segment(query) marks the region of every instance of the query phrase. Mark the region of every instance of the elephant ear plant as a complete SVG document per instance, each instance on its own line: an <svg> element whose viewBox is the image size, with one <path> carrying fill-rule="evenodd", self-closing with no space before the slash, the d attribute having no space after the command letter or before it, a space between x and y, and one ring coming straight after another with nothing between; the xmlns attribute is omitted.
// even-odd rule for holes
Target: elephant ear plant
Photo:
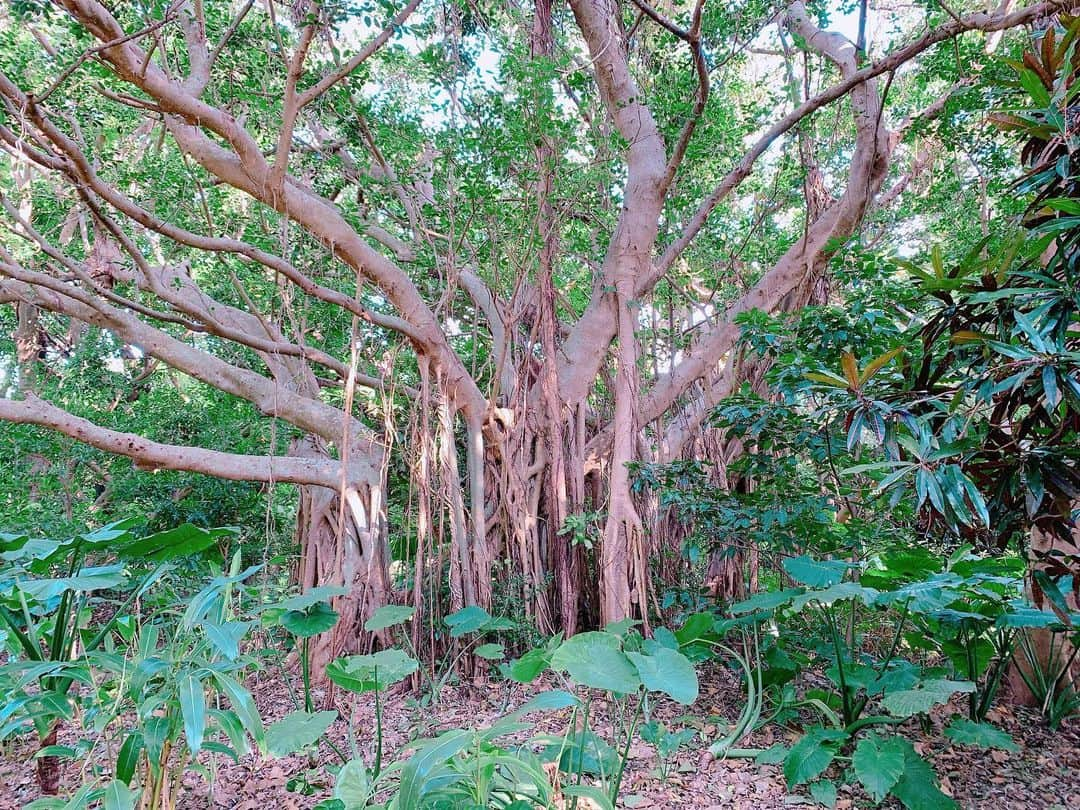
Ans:
<svg viewBox="0 0 1080 810"><path fill-rule="evenodd" d="M617 800L631 744L643 719L648 719L654 694L663 694L682 704L691 704L697 699L699 686L695 667L683 652L677 636L668 631L658 631L653 639L643 638L634 628L634 622L626 621L610 625L603 631L581 633L565 640L557 636L543 647L532 650L503 668L509 679L529 684L547 670L561 680L569 693L576 693L570 723L562 735L541 735L537 740L545 744L541 757L558 763L560 771L574 775L575 783L570 789L585 790L584 776L597 778L606 801L611 805ZM610 741L602 738L591 726L593 702L597 692L606 694L612 730Z"/></svg>
<svg viewBox="0 0 1080 810"><path fill-rule="evenodd" d="M793 625L805 629L793 644L805 648L806 655L789 656L787 661L819 659L831 688L816 686L798 695L792 682L775 688L776 717L793 717L796 712L816 712L821 722L804 728L802 736L790 747L778 744L764 751L728 751L727 755L756 755L757 762L782 764L789 789L806 784L816 801L832 806L838 787L825 773L835 763L843 764L841 776L860 783L876 804L891 796L912 810L957 806L936 787L935 774L909 741L887 730L913 717L925 721L934 707L947 705L955 695L967 695L967 717L953 716L944 733L959 744L1014 750L1010 736L983 721L1011 652L1011 639L1020 616L1030 611L1016 600L1022 582L1008 561L982 560L962 549L945 562L919 552L905 551L873 557L859 564L804 556L785 559L784 568L796 586L783 591L761 593L730 607L731 614L775 623L790 640ZM881 652L871 655L872 643L860 637L858 629L884 620L892 625ZM932 652L942 667L920 667L900 654L912 649Z"/></svg>
<svg viewBox="0 0 1080 810"><path fill-rule="evenodd" d="M320 586L293 597L264 607L262 613L263 625L279 625L292 638L300 661L302 680L304 691L304 710L309 713L313 712L310 644L313 638L332 629L338 621L339 615L330 605L329 599L347 593L347 589L340 586Z"/></svg>
<svg viewBox="0 0 1080 810"><path fill-rule="evenodd" d="M3 706L0 739L31 723L39 738L41 749L37 758L37 780L42 794L55 794L59 789L60 770L56 740L60 725L72 717L71 686L77 682L91 683L85 655L98 649L116 628L130 625L129 607L168 570L170 560L200 553L234 532L228 529L206 530L186 524L171 530L139 538L132 533L132 522L125 520L63 541L0 533L0 625L4 628L10 660L2 669L11 686ZM148 569L137 575L135 569Z"/></svg>

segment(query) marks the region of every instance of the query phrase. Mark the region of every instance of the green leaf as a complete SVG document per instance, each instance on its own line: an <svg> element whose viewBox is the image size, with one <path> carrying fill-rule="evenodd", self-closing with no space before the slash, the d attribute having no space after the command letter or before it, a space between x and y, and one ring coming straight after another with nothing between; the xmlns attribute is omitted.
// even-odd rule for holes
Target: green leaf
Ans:
<svg viewBox="0 0 1080 810"><path fill-rule="evenodd" d="M258 710L249 692L240 685L236 680L226 673L214 671L214 676L230 701L233 711L243 727L261 747L265 739L265 734Z"/></svg>
<svg viewBox="0 0 1080 810"><path fill-rule="evenodd" d="M697 675L690 661L679 652L653 643L647 655L636 652L629 652L625 655L632 661L645 688L652 691L665 693L678 702L689 705L695 701L698 695L699 687Z"/></svg>
<svg viewBox="0 0 1080 810"><path fill-rule="evenodd" d="M450 637L457 638L481 630L493 619L488 612L476 605L466 607L445 617L444 622L451 630Z"/></svg>
<svg viewBox="0 0 1080 810"><path fill-rule="evenodd" d="M1018 72L1020 83L1025 91L1029 94L1037 107L1046 109L1051 106L1051 99L1048 91L1039 76L1032 70L1026 68Z"/></svg>
<svg viewBox="0 0 1080 810"><path fill-rule="evenodd" d="M375 610L364 624L364 629L369 632L377 632L405 622L411 620L415 612L415 608L395 605L386 605Z"/></svg>
<svg viewBox="0 0 1080 810"><path fill-rule="evenodd" d="M995 748L1012 752L1020 751L1010 734L988 723L978 723L962 717L955 717L944 731L945 736L957 744L974 746L981 748Z"/></svg>
<svg viewBox="0 0 1080 810"><path fill-rule="evenodd" d="M279 609L283 611L304 610L319 602L326 601L334 597L345 595L349 593L349 589L342 586L319 586L280 602L264 606L264 610Z"/></svg>
<svg viewBox="0 0 1080 810"><path fill-rule="evenodd" d="M134 810L138 792L129 788L121 779L113 779L106 787L102 799L102 810Z"/></svg>
<svg viewBox="0 0 1080 810"><path fill-rule="evenodd" d="M301 610L289 610L281 616L280 623L289 633L299 638L308 638L313 637L329 630L336 624L340 614L333 610L327 601L319 601Z"/></svg>
<svg viewBox="0 0 1080 810"><path fill-rule="evenodd" d="M535 711L548 712L579 705L580 701L572 694L564 690L549 690L538 694L509 714L506 718L516 719Z"/></svg>
<svg viewBox="0 0 1080 810"><path fill-rule="evenodd" d="M419 666L418 662L399 649L391 648L368 655L360 655L337 659L329 664L326 669L326 674L334 683L352 692L359 693L384 689L416 672Z"/></svg>
<svg viewBox="0 0 1080 810"><path fill-rule="evenodd" d="M362 759L352 759L340 768L336 778L333 797L344 804L344 810L364 810L367 806L368 801L371 797L373 788L368 770Z"/></svg>
<svg viewBox="0 0 1080 810"><path fill-rule="evenodd" d="M800 611L808 604L812 602L827 606L848 599L859 599L866 605L872 605L878 596L878 591L872 588L868 588L854 582L841 582L820 590L808 591L792 599L791 606L793 611Z"/></svg>
<svg viewBox="0 0 1080 810"><path fill-rule="evenodd" d="M818 726L810 728L802 738L792 746L784 761L783 770L789 789L814 779L826 770L837 753L835 744L845 739L848 735L842 731Z"/></svg>
<svg viewBox="0 0 1080 810"><path fill-rule="evenodd" d="M934 705L947 703L951 696L956 693L969 693L974 691L975 687L973 683L966 681L941 680L927 680L916 688L889 693L881 701L883 706L893 715L899 717L909 717L916 714L928 712Z"/></svg>
<svg viewBox="0 0 1080 810"><path fill-rule="evenodd" d="M34 755L35 759L43 757L54 757L66 759L73 758L79 754L75 749L69 746L54 745L51 745L38 749Z"/></svg>
<svg viewBox="0 0 1080 810"><path fill-rule="evenodd" d="M188 674L180 679L178 686L178 692L186 739L189 748L192 754L197 754L201 748L206 726L206 707L205 694L202 682L192 674Z"/></svg>
<svg viewBox="0 0 1080 810"><path fill-rule="evenodd" d="M910 810L957 810L957 803L942 793L936 784L936 775L933 770L915 751L911 744L899 738L905 749L905 765L903 774L890 793L897 798Z"/></svg>
<svg viewBox="0 0 1080 810"><path fill-rule="evenodd" d="M293 712L266 728L266 747L271 755L282 757L300 751L316 742L337 718L337 711L322 711L314 713L299 710Z"/></svg>
<svg viewBox="0 0 1080 810"><path fill-rule="evenodd" d="M1010 612L1000 615L995 621L995 626L1001 628L1042 628L1060 624L1060 620L1052 611L1038 609L1033 607L1020 605L1011 607Z"/></svg>
<svg viewBox="0 0 1080 810"><path fill-rule="evenodd" d="M839 560L818 560L805 555L797 557L784 559L783 566L791 578L800 583L815 588L825 588L839 583L842 579L846 570L851 566L847 563Z"/></svg>
<svg viewBox="0 0 1080 810"><path fill-rule="evenodd" d="M578 731L564 735L548 737L550 744L541 751L541 758L548 761L558 760L559 770L565 773L582 773L609 778L617 771L620 763L619 753L600 736L590 731Z"/></svg>
<svg viewBox="0 0 1080 810"><path fill-rule="evenodd" d="M61 595L64 591L89 592L115 588L126 582L122 564L89 568L83 569L73 576L63 578L23 580L19 581L18 586L28 597L41 601L47 601Z"/></svg>
<svg viewBox="0 0 1080 810"><path fill-rule="evenodd" d="M689 615L681 628L673 633L680 645L687 645L712 633L716 619L712 613L704 612Z"/></svg>
<svg viewBox="0 0 1080 810"><path fill-rule="evenodd" d="M445 762L470 744L473 739L473 733L463 730L452 730L425 744L402 766L397 799L400 810L407 808L420 808L425 806L424 798L435 779L442 774L444 784L450 784L453 780L453 772L449 773L452 781L444 782L449 769L443 767Z"/></svg>
<svg viewBox="0 0 1080 810"><path fill-rule="evenodd" d="M235 537L239 531L233 527L205 529L186 523L174 528L138 539L121 547L118 552L122 558L162 562L184 558L196 555L215 545L219 539L226 537Z"/></svg>
<svg viewBox="0 0 1080 810"><path fill-rule="evenodd" d="M549 663L549 655L545 649L532 649L508 665L505 670L507 677L516 682L524 684L530 683L546 669Z"/></svg>
<svg viewBox="0 0 1080 810"><path fill-rule="evenodd" d="M820 804L828 808L835 808L837 797L837 789L835 783L831 780L821 780L811 783L809 789L811 797Z"/></svg>
<svg viewBox="0 0 1080 810"><path fill-rule="evenodd" d="M554 669L567 672L572 680L580 685L621 694L635 693L641 684L636 669L620 648L620 639L610 634L595 631L578 634L563 642L551 657L551 665Z"/></svg>
<svg viewBox="0 0 1080 810"><path fill-rule="evenodd" d="M201 625L209 641L219 652L231 661L237 659L240 653L239 646L241 640L251 626L252 622L235 621L220 624L204 621Z"/></svg>
<svg viewBox="0 0 1080 810"><path fill-rule="evenodd" d="M124 543L116 543L116 541L130 535L130 530L139 524L137 518L127 518L104 525L93 531L80 535L83 541L90 545L96 546L111 545L115 547Z"/></svg>
<svg viewBox="0 0 1080 810"><path fill-rule="evenodd" d="M239 763L239 756L235 750L227 745L213 740L208 740L203 743L202 751L220 754L229 757L235 763Z"/></svg>
<svg viewBox="0 0 1080 810"><path fill-rule="evenodd" d="M133 731L128 734L118 753L114 771L116 778L126 784L130 783L136 771L141 753L143 749L143 737L141 732Z"/></svg>
<svg viewBox="0 0 1080 810"><path fill-rule="evenodd" d="M211 709L209 713L228 738L234 751L240 756L245 755L250 752L250 748L244 726L235 712L228 710ZM204 744L204 749L209 747Z"/></svg>
<svg viewBox="0 0 1080 810"><path fill-rule="evenodd" d="M904 770L906 758L906 751L903 739L896 737L882 738L875 734L870 734L860 740L854 751L852 762L856 776L866 791L876 803L880 803L898 782Z"/></svg>
<svg viewBox="0 0 1080 810"><path fill-rule="evenodd" d="M475 656L488 660L498 660L504 658L504 649L502 644L494 643L488 643L478 646L474 651Z"/></svg>

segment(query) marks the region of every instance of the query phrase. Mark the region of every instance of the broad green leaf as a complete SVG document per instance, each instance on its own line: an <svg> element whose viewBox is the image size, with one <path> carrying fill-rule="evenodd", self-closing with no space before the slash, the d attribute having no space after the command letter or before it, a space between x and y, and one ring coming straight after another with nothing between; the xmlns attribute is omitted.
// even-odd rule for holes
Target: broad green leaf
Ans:
<svg viewBox="0 0 1080 810"><path fill-rule="evenodd" d="M1038 609L1027 605L1019 604L1010 607L1010 611L999 616L995 621L995 626L1001 628L1022 628L1026 627L1033 628L1049 627L1061 623L1058 618L1052 611Z"/></svg>
<svg viewBox="0 0 1080 810"><path fill-rule="evenodd" d="M399 810L407 808L421 808L425 806L424 798L432 782L442 774L446 774L445 762L472 743L473 733L463 730L452 730L441 735L434 740L428 741L402 766L397 799Z"/></svg>
<svg viewBox="0 0 1080 810"><path fill-rule="evenodd" d="M712 613L701 612L689 615L680 629L676 630L674 634L680 645L687 645L712 633L716 618Z"/></svg>
<svg viewBox="0 0 1080 810"><path fill-rule="evenodd" d="M314 713L298 710L271 724L266 730L266 746L269 753L274 756L286 756L300 751L316 742L337 718L337 711L322 711Z"/></svg>
<svg viewBox="0 0 1080 810"><path fill-rule="evenodd" d="M215 545L223 537L235 537L239 530L229 527L225 528L205 529L187 523L174 528L135 540L120 547L119 553L122 558L162 562L194 556Z"/></svg>
<svg viewBox="0 0 1080 810"><path fill-rule="evenodd" d="M491 621L492 617L484 609L474 605L466 607L445 617L444 622L451 630L451 637L457 638L467 634L481 630Z"/></svg>
<svg viewBox="0 0 1080 810"><path fill-rule="evenodd" d="M880 803L898 782L904 771L906 759L906 748L902 739L896 737L882 738L874 734L870 734L859 741L853 754L852 762L856 776L867 792L876 803Z"/></svg>
<svg viewBox="0 0 1080 810"><path fill-rule="evenodd" d="M59 596L65 591L88 592L115 588L126 582L122 564L83 569L71 577L48 579L20 580L18 586L28 597L41 601L46 601Z"/></svg>
<svg viewBox="0 0 1080 810"><path fill-rule="evenodd" d="M504 649L502 644L494 643L488 643L478 646L474 651L475 656L488 660L498 660L504 658Z"/></svg>
<svg viewBox="0 0 1080 810"><path fill-rule="evenodd" d="M947 703L953 694L973 692L975 688L973 683L966 681L953 681L940 679L926 681L915 688L889 693L882 698L882 705L893 715L899 717L909 717L916 714L928 712L934 705Z"/></svg>
<svg viewBox="0 0 1080 810"><path fill-rule="evenodd" d="M812 590L791 598L791 610L796 611L802 610L807 604L812 602L827 606L848 599L858 599L868 606L873 604L878 596L878 591L860 585L854 582L841 582L820 590Z"/></svg>
<svg viewBox="0 0 1080 810"><path fill-rule="evenodd" d="M620 648L620 639L610 634L595 631L578 634L563 642L551 657L551 665L553 669L567 672L572 680L581 685L620 694L634 693L640 686L640 680L636 669Z"/></svg>
<svg viewBox="0 0 1080 810"><path fill-rule="evenodd" d="M542 649L532 649L506 667L505 674L512 680L522 684L531 683L542 672L546 669L549 663L549 655L547 651Z"/></svg>
<svg viewBox="0 0 1080 810"><path fill-rule="evenodd" d="M678 702L689 705L697 699L699 687L697 675L691 662L679 652L654 644L647 655L636 652L629 652L625 655L632 661L645 688L652 691L665 693Z"/></svg>
<svg viewBox="0 0 1080 810"><path fill-rule="evenodd" d="M977 723L963 717L955 717L944 730L945 736L960 745L968 745L983 748L995 748L1011 752L1015 752L1020 750L1010 735L1005 731L985 722Z"/></svg>
<svg viewBox="0 0 1080 810"><path fill-rule="evenodd" d="M116 542L130 535L130 530L139 524L137 518L126 518L100 527L90 532L81 535L82 540L91 545L97 546L101 545L124 546L123 542Z"/></svg>
<svg viewBox="0 0 1080 810"><path fill-rule="evenodd" d="M411 620L416 608L396 605L386 605L375 610L364 624L364 629L369 632L377 632L405 622Z"/></svg>
<svg viewBox="0 0 1080 810"><path fill-rule="evenodd" d="M640 620L629 618L625 618L618 621L608 623L603 629L603 631L617 636L622 637L626 635L628 631L642 624Z"/></svg>
<svg viewBox="0 0 1080 810"><path fill-rule="evenodd" d="M333 610L328 602L321 601L301 610L288 610L280 618L281 625L291 634L299 638L309 638L330 630L337 622L339 614Z"/></svg>
<svg viewBox="0 0 1080 810"><path fill-rule="evenodd" d="M817 778L825 771L836 755L838 743L847 737L845 732L833 729L828 729L818 726L808 730L800 740L793 745L784 760L783 770L789 789Z"/></svg>
<svg viewBox="0 0 1080 810"><path fill-rule="evenodd" d="M548 761L558 761L559 770L565 773L582 773L609 778L617 771L620 763L620 754L600 736L590 731L578 731L564 735L551 735L545 738L549 743L540 753L541 758Z"/></svg>
<svg viewBox="0 0 1080 810"><path fill-rule="evenodd" d="M850 565L845 562L837 560L818 560L805 555L797 557L784 559L783 564L784 569L795 581L813 588L826 588L840 582Z"/></svg>
<svg viewBox="0 0 1080 810"><path fill-rule="evenodd" d="M279 609L286 612L293 610L304 610L317 603L348 594L349 589L342 586L318 586L303 593L289 598L280 602L267 605L262 609Z"/></svg>
<svg viewBox="0 0 1080 810"><path fill-rule="evenodd" d="M252 622L236 621L219 624L207 621L203 621L201 625L209 641L220 653L230 660L236 660L240 653L239 646L242 639L252 625Z"/></svg>
<svg viewBox="0 0 1080 810"><path fill-rule="evenodd" d="M382 690L416 672L419 666L418 662L399 649L391 648L368 655L360 655L337 659L329 664L326 669L327 676L335 683L343 688L356 693L363 693L377 689Z"/></svg>
<svg viewBox="0 0 1080 810"><path fill-rule="evenodd" d="M371 796L373 787L367 767L362 759L353 759L343 765L339 771L336 778L333 797L343 803L344 810L364 810Z"/></svg>
<svg viewBox="0 0 1080 810"><path fill-rule="evenodd" d="M905 748L905 764L903 774L891 791L891 794L900 800L908 810L957 810L957 803L940 791L936 783L936 775L930 765L923 760L906 740L899 738Z"/></svg>
<svg viewBox="0 0 1080 810"><path fill-rule="evenodd" d="M835 808L837 797L837 789L835 783L831 780L818 780L810 784L809 789L811 797L820 804L828 808Z"/></svg>

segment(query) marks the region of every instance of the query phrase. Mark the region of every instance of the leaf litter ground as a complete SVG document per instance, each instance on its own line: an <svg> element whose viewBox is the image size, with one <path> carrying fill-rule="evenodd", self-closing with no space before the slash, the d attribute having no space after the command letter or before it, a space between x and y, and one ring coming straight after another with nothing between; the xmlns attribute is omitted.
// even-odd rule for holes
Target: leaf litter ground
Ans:
<svg viewBox="0 0 1080 810"><path fill-rule="evenodd" d="M997 810L1073 810L1080 807L1080 722L1074 720L1056 733L1050 731L1032 710L1004 706L993 711L990 718L1011 734L1019 747L1019 752L987 751L956 745L940 733L954 707L937 707L931 734L924 734L914 725L903 727L919 752L933 763L944 788L964 808L993 808ZM655 749L637 739L631 746L620 807L650 810L681 808L752 810L816 805L804 792L788 795L779 766L759 765L747 759L712 760L702 753L709 745L700 737L673 757L666 781L660 777ZM325 741L314 756L315 768L302 754L279 759L249 755L236 764L220 756L213 763L205 756L200 759L213 775L213 784L203 775L189 771L176 809L231 808L238 810L301 810L330 795L330 786L320 766L339 761ZM553 684L541 682L528 686L500 683L477 685L452 684L444 688L437 705L422 705L414 695L400 690L384 697L385 750L391 755L409 740L450 729L485 726ZM652 715L670 728L695 728L711 743L739 713L741 693L738 681L725 670L703 673L701 696L692 707L684 707L667 701L657 704ZM8 741L0 750L0 810L15 810L37 797L33 766L34 739L25 737ZM359 697L339 691L329 699L340 716L328 732L340 749L347 752L347 714L356 730L362 753L368 756L374 728L374 703L370 694ZM293 698L279 673L266 672L249 682L267 724L295 709ZM104 767L110 759L104 745L97 746L85 760L64 763L64 789L76 788L90 767ZM742 742L742 746L762 748L796 739L771 725ZM842 785L835 806L840 810L872 806L864 792ZM567 712L537 716L537 731L557 733L566 728ZM289 782L308 774L317 791L307 796L286 789ZM607 712L602 700L592 706L595 729L606 736ZM78 741L70 725L61 735L61 745ZM320 706L326 703L326 694L318 694Z"/></svg>

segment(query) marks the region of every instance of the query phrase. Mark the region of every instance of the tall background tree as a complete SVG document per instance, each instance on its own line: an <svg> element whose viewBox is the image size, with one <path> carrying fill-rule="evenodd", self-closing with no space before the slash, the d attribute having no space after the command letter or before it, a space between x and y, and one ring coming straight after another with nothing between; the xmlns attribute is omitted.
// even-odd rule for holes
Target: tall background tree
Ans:
<svg viewBox="0 0 1080 810"><path fill-rule="evenodd" d="M344 617L320 654L367 644L360 620L388 600L411 599L427 616L468 604L517 603L542 633L649 614L655 567L669 542L661 509L632 487L630 464L695 456L724 461L740 448L702 423L715 404L763 369L737 350L737 316L755 310L783 314L829 298L829 261L860 243L915 251L946 230L959 244L1008 201L1001 147L978 126L999 33L1036 26L1060 7L1056 2L965 13L933 2L896 12L750 0L733 4L579 0L563 4L243 2L100 3L8 1L0 17L0 186L4 231L0 247L0 299L11 340L3 346L1 420L46 430L87 446L58 464L49 432L6 427L23 480L107 507L127 475L106 456L129 457L140 470L188 472L220 480L296 486L297 581L348 586L336 607ZM250 514L261 492L164 476L177 497Z"/></svg>

